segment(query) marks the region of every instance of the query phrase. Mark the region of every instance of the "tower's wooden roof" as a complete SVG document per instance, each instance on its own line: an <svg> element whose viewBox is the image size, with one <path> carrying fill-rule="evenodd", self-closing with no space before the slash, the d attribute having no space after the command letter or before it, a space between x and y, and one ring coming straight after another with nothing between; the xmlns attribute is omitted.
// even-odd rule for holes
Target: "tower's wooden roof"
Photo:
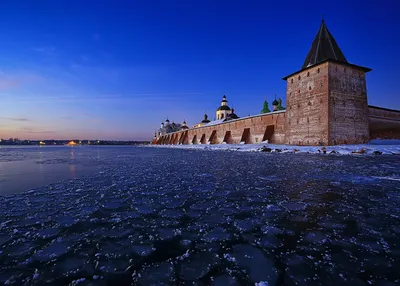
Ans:
<svg viewBox="0 0 400 286"><path fill-rule="evenodd" d="M344 63L348 63L346 58L336 42L334 38L330 32L325 24L323 19L318 32L314 40L306 58L302 67L303 69L329 59Z"/></svg>

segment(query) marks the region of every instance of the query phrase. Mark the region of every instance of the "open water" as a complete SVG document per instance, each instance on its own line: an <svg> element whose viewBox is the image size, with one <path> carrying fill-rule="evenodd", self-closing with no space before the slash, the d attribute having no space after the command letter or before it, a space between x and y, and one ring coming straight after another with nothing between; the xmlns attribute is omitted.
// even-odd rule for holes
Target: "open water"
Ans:
<svg viewBox="0 0 400 286"><path fill-rule="evenodd" d="M139 147L89 147L0 148L0 284L15 285L253 285L349 285L399 285L400 279L400 158L395 156L352 156L283 154L188 150Z"/></svg>

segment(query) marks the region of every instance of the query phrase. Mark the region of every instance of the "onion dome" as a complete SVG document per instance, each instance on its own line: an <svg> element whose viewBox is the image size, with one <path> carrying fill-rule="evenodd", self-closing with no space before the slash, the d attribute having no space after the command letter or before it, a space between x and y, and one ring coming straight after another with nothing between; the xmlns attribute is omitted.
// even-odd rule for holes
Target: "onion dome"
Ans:
<svg viewBox="0 0 400 286"><path fill-rule="evenodd" d="M186 121L184 120L182 124L181 129L184 130L189 129L189 127L187 125Z"/></svg>
<svg viewBox="0 0 400 286"><path fill-rule="evenodd" d="M224 110L230 111L231 110L227 105L224 105L220 106L217 110L217 111Z"/></svg>
<svg viewBox="0 0 400 286"><path fill-rule="evenodd" d="M208 115L206 114L205 113L204 118L201 122L202 123L208 123L211 121L209 120L208 119Z"/></svg>
<svg viewBox="0 0 400 286"><path fill-rule="evenodd" d="M276 99L276 97L272 104L274 106L278 106L279 104L279 103Z"/></svg>
<svg viewBox="0 0 400 286"><path fill-rule="evenodd" d="M165 122L166 123L170 123L169 119L167 118Z"/></svg>
<svg viewBox="0 0 400 286"><path fill-rule="evenodd" d="M236 119L240 117L236 116L238 115L234 113L234 108L232 108L232 112L229 116L231 117L229 118Z"/></svg>

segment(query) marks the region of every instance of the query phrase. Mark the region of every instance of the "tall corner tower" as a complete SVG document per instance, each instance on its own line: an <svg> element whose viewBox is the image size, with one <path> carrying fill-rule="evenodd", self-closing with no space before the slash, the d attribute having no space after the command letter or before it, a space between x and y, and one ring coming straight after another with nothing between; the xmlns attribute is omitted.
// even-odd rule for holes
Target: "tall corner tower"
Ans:
<svg viewBox="0 0 400 286"><path fill-rule="evenodd" d="M323 19L321 25L309 51L301 70L282 78L287 81L286 108L286 144L313 145L328 145L364 143L369 141L369 126L366 81L366 75L371 69L349 63L325 24Z"/></svg>

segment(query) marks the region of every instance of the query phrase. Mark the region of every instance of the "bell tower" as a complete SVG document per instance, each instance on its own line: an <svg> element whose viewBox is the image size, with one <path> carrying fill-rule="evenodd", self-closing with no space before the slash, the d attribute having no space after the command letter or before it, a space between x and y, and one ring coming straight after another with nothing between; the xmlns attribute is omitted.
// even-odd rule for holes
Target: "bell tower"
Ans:
<svg viewBox="0 0 400 286"><path fill-rule="evenodd" d="M286 134L285 138L287 144L304 145L328 145L365 143L369 141L369 126L366 84L366 75L371 69L349 63L325 24L323 19L318 32L315 37L301 70L282 78L287 81L286 104Z"/></svg>

